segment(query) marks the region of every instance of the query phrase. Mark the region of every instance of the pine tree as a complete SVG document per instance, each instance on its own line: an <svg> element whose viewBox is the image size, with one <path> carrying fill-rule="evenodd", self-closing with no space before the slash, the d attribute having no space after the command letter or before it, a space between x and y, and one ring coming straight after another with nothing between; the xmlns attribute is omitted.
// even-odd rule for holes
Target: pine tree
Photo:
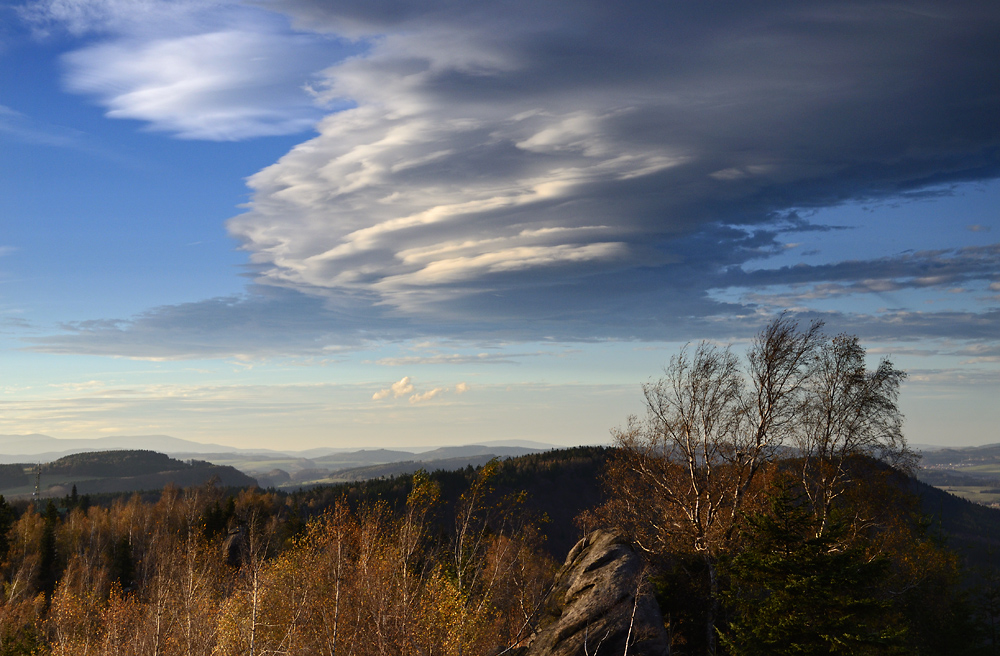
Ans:
<svg viewBox="0 0 1000 656"><path fill-rule="evenodd" d="M735 616L721 639L733 656L798 656L884 654L904 653L905 624L901 623L882 593L889 576L889 562L885 557L868 558L860 546L842 546L845 524L829 520L823 532L819 534L816 516L783 485L771 500L770 512L750 516L743 537L744 550L727 562L724 568L731 580L731 588L723 597Z"/></svg>

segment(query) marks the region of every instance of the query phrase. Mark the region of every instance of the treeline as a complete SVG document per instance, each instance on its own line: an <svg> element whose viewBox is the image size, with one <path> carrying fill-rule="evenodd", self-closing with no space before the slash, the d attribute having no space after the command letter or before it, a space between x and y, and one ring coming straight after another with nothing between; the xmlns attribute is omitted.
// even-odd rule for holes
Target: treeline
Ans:
<svg viewBox="0 0 1000 656"><path fill-rule="evenodd" d="M60 509L51 501L40 511L30 505L17 519L8 504L2 505L4 602L0 610L0 654L485 654L504 649L526 638L556 563L541 550L541 535L523 508L523 495L498 494L493 485L499 466L493 462L479 471L446 514L452 518L446 530L442 522L441 486L424 473L412 476L404 504L394 513L386 501L364 500L353 509L345 496L311 520L304 522L287 497L251 488L226 499L212 486L185 489L167 488L156 502L145 502L137 496L102 507Z"/></svg>
<svg viewBox="0 0 1000 656"><path fill-rule="evenodd" d="M577 534L599 525L615 525L642 544L656 531L657 494L634 487L635 454L624 450L587 448L516 458L479 469L416 475L286 494L256 489L229 490L210 485L184 489L169 487L158 495L73 498L18 509L0 502L0 557L4 596L0 612L0 654L499 654L514 654L530 633L557 564L544 533L570 523L569 517L547 516L551 507L592 508L579 516ZM873 460L860 459L850 465L852 485L831 509L827 528L821 533L795 479L801 460L774 461L759 478L731 540L715 549L712 561L676 540L646 551L652 584L671 636L673 654L892 654L996 654L1000 586L988 573L970 587L959 561L923 514L906 476ZM592 501L602 481L610 495L602 504Z"/></svg>

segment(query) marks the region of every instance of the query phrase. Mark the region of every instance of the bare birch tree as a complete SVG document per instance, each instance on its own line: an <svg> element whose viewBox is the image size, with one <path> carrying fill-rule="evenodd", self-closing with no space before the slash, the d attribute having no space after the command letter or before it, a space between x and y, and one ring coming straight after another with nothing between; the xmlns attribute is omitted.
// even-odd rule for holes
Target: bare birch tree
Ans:
<svg viewBox="0 0 1000 656"><path fill-rule="evenodd" d="M897 406L898 389L904 375L885 359L873 372L865 369L865 351L855 336L825 337L818 321L803 329L783 315L769 324L753 341L743 361L729 349L704 342L672 358L660 379L644 386L646 417L631 417L625 429L614 433L622 452L609 470L609 482L615 494L605 509L615 523L625 529L640 548L652 554L679 550L702 555L707 570L710 604L705 635L710 654L715 652L715 621L717 609L716 557L734 538L741 514L754 502L762 472L781 455L801 457L803 484L818 515L823 519L849 480L849 458L863 454L896 464L906 463L910 453L901 432L902 419Z"/></svg>
<svg viewBox="0 0 1000 656"><path fill-rule="evenodd" d="M823 343L818 353L806 387L807 392L800 419L794 426L794 444L801 459L801 479L804 490L819 520L819 534L825 529L832 505L851 482L850 460L854 457L864 455L907 470L913 465L914 456L907 446L902 430L902 416L897 404L900 385L906 374L895 368L888 359L883 359L873 371L866 368L865 351L856 336L839 335Z"/></svg>

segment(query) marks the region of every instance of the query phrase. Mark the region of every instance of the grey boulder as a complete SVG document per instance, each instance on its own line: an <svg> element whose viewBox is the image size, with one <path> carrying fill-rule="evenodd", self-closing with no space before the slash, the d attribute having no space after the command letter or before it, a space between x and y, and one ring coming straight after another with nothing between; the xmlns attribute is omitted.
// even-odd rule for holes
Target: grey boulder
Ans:
<svg viewBox="0 0 1000 656"><path fill-rule="evenodd" d="M621 535L612 531L599 530L590 534L575 545L557 575L538 626L521 656L663 656L669 653L668 640L658 604L643 584L644 565L641 558Z"/></svg>

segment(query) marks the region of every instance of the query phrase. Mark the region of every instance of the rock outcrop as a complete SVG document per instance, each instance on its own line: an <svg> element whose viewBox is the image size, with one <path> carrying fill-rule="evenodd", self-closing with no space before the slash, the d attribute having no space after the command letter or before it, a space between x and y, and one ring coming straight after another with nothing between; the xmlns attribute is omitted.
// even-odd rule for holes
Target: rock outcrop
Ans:
<svg viewBox="0 0 1000 656"><path fill-rule="evenodd" d="M522 656L664 656L669 650L661 612L655 600L642 586L643 563L640 557L621 535L610 531L596 531L579 542L570 552L565 563L557 575L540 623Z"/></svg>

